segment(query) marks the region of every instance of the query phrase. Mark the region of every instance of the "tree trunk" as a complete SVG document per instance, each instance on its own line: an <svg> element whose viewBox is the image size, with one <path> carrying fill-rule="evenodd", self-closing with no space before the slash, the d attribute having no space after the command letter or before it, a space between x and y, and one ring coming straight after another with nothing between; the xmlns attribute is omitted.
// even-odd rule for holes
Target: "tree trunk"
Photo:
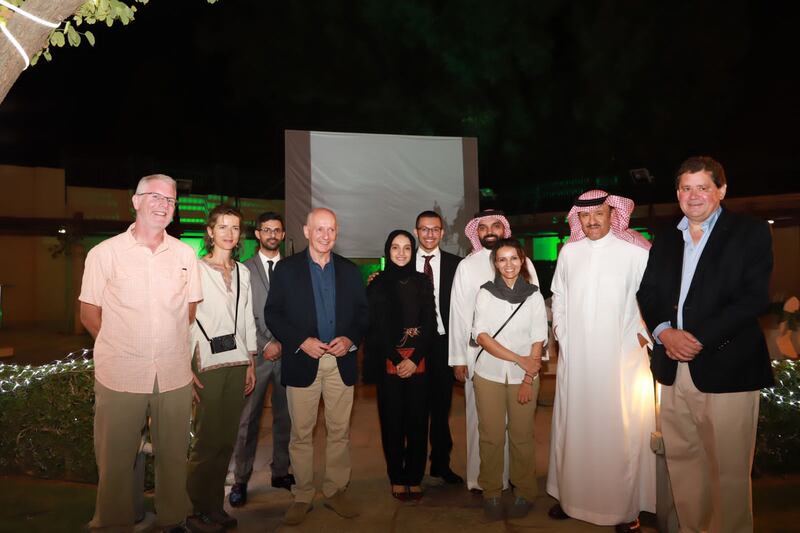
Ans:
<svg viewBox="0 0 800 533"><path fill-rule="evenodd" d="M7 29L16 38L27 53L29 58L34 55L46 45L46 40L52 29L30 20L14 12L9 18ZM0 34L0 102L1 104L25 66L24 60L14 46L4 35ZM60 22L74 14L87 0L28 0L20 6L26 11L43 19L54 23Z"/></svg>

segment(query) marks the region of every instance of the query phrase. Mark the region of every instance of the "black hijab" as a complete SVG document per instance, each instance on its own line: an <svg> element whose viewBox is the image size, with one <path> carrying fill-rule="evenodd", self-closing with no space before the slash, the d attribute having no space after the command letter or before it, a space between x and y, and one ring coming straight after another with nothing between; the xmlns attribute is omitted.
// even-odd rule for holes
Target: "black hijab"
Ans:
<svg viewBox="0 0 800 533"><path fill-rule="evenodd" d="M415 265L416 259L416 242L414 236L407 231L398 229L391 232L387 238L384 249L385 265L384 270L380 277L387 281L397 281L406 279L413 275L416 271ZM409 239L412 248L411 257L408 263L402 267L394 263L391 259L390 249L393 241L397 235L404 235Z"/></svg>
<svg viewBox="0 0 800 533"><path fill-rule="evenodd" d="M430 283L424 275L417 272L415 267L416 261L416 241L410 233L404 230L394 230L389 235L385 244L385 268L379 277L384 287L386 287L389 306L388 313L391 323L400 331L406 328L420 326L422 304L426 287ZM390 251L393 240L399 235L404 235L409 239L412 247L410 261L402 267L394 263L391 259Z"/></svg>

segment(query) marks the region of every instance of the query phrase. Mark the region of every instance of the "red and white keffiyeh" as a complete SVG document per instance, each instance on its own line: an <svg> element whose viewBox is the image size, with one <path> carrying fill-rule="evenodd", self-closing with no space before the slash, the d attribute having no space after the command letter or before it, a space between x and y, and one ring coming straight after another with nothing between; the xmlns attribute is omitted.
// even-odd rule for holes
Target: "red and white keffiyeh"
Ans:
<svg viewBox="0 0 800 533"><path fill-rule="evenodd" d="M508 238L512 236L511 232L510 225L503 212L494 210L485 210L476 214L474 218L468 222L465 228L465 233L472 245L472 254L484 249L477 234L477 228L481 222L487 222L490 224L496 219L500 221L504 227L504 234L503 238Z"/></svg>
<svg viewBox="0 0 800 533"><path fill-rule="evenodd" d="M609 194L602 190L589 190L578 197L575 204L567 215L567 219L570 227L571 233L567 243L576 242L586 238L579 219L579 212L591 212L599 209L602 205L607 204L613 208L611 212L611 231L618 238L647 250L651 248L651 243L638 232L629 228L630 218L635 205L633 201L624 197Z"/></svg>

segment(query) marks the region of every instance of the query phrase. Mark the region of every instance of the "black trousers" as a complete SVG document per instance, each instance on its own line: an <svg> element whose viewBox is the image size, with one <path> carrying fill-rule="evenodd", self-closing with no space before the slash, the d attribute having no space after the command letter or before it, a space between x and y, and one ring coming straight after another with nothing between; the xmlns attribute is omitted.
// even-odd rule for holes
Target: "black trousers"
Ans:
<svg viewBox="0 0 800 533"><path fill-rule="evenodd" d="M433 344L433 351L428 360L427 374L428 401L430 424L430 451L431 471L435 472L449 469L451 452L453 444L449 423L449 417L451 408L454 379L453 369L448 365L448 335L437 335Z"/></svg>
<svg viewBox="0 0 800 533"><path fill-rule="evenodd" d="M404 379L393 375L386 374L377 386L378 407L384 456L387 464L387 472L392 485L420 485L425 471L427 447L427 409L426 374L416 374Z"/></svg>

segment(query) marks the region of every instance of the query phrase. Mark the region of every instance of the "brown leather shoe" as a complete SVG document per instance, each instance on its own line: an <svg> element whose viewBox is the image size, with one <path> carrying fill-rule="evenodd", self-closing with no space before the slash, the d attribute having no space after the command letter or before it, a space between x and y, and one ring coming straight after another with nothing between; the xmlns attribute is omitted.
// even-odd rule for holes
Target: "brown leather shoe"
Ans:
<svg viewBox="0 0 800 533"><path fill-rule="evenodd" d="M195 513L187 518L186 523L186 528L192 533L224 533L225 527L215 522L207 515L203 513Z"/></svg>
<svg viewBox="0 0 800 533"><path fill-rule="evenodd" d="M344 490L341 490L331 497L326 499L324 505L334 511L335 513L344 518L352 518L356 517L360 514L352 500L347 496Z"/></svg>
<svg viewBox="0 0 800 533"><path fill-rule="evenodd" d="M310 503L300 502L294 502L289 508L286 513L283 520L284 524L289 525L298 525L303 522L307 514L312 510L312 506Z"/></svg>

